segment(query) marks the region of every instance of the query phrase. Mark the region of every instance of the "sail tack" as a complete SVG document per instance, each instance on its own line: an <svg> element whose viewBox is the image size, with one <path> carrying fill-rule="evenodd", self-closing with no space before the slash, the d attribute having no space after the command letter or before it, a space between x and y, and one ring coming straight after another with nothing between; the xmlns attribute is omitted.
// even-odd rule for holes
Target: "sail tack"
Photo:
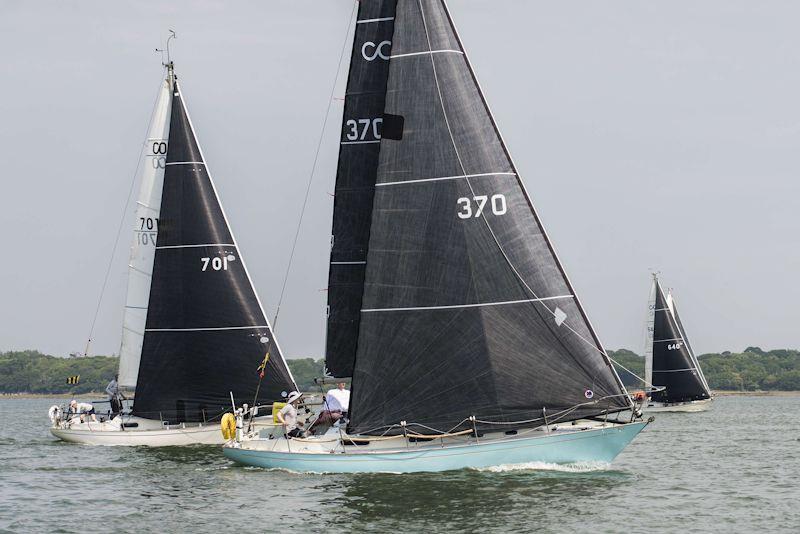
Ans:
<svg viewBox="0 0 800 534"><path fill-rule="evenodd" d="M169 144L166 157L158 236L134 410L138 416L153 418L160 417L172 421L203 421L230 406L230 391L239 402L252 402L257 384L257 369L269 349L270 356L261 390L261 399L280 399L280 393L295 386L250 280L240 253L229 227L201 152L184 103L179 84L175 82L172 100Z"/></svg>
<svg viewBox="0 0 800 534"><path fill-rule="evenodd" d="M628 408L628 401L554 253L499 134L442 0L399 0L395 2L362 2L361 8L385 9L381 17L394 19L390 42L376 58L355 52L365 49L357 32L352 64L381 62L388 67L383 113L363 117L383 120L375 175L353 377L350 432L371 433L404 420L446 431L473 415L484 421L515 422L541 418L544 411L563 420Z"/></svg>
<svg viewBox="0 0 800 534"><path fill-rule="evenodd" d="M139 195L136 206L132 242L128 270L128 282L124 314L119 369L119 385L132 388L136 386L145 327L160 213L161 198L169 137L170 113L172 101L171 80L167 77L162 83L147 138L144 145L142 154Z"/></svg>
<svg viewBox="0 0 800 534"><path fill-rule="evenodd" d="M651 400L656 402L671 403L707 399L711 397L710 390L695 355L692 350L679 319L676 306L669 296L665 296L660 283L655 279L655 297L653 315L652 359L649 367L652 378L650 381L653 386L666 388L651 394Z"/></svg>

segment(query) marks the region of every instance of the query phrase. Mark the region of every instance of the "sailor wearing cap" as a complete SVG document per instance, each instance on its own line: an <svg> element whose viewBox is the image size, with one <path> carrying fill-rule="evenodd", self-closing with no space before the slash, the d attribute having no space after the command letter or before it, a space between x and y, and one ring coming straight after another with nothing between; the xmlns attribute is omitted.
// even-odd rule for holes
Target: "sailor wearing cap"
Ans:
<svg viewBox="0 0 800 534"><path fill-rule="evenodd" d="M302 429L298 427L297 418L297 413L296 404L303 394L293 390L288 396L286 405L278 411L276 415L278 420L284 427L284 432L287 437L302 437L303 433Z"/></svg>

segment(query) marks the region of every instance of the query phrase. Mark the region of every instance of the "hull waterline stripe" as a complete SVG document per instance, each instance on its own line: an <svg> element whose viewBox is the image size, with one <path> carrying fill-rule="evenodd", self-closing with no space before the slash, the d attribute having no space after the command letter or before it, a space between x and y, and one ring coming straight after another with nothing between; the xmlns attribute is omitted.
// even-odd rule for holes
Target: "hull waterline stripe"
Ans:
<svg viewBox="0 0 800 534"><path fill-rule="evenodd" d="M395 17L383 17L385 18L364 19L356 21L357 24L361 24L378 22L389 21L393 21Z"/></svg>
<svg viewBox="0 0 800 534"><path fill-rule="evenodd" d="M535 302L539 302L559 299L574 298L572 294L534 299L529 299L483 303L439 306L417 307L393 308L365 309L360 310L363 312L380 312L403 311L432 310L480 307L497 306L522 303Z"/></svg>
<svg viewBox="0 0 800 534"><path fill-rule="evenodd" d="M654 370L651 372L656 373L668 373L681 372L692 371L696 371L697 368L687 368L683 369L665 370Z"/></svg>
<svg viewBox="0 0 800 534"><path fill-rule="evenodd" d="M174 165L205 165L205 163L201 161L188 161L184 162L167 162L166 164L167 166Z"/></svg>
<svg viewBox="0 0 800 534"><path fill-rule="evenodd" d="M423 51L419 52L393 55L390 56L391 59L423 55L430 55L440 53L453 53L463 55L465 54L462 51L449 49L445 49L441 50Z"/></svg>
<svg viewBox="0 0 800 534"><path fill-rule="evenodd" d="M236 245L231 243L207 243L205 244L191 244L183 245L157 246L156 249L169 249L192 248L212 246L227 246L236 247Z"/></svg>
<svg viewBox="0 0 800 534"><path fill-rule="evenodd" d="M516 176L516 173L512 172L499 172L495 173L486 173L463 175L449 176L443 177L419 179L403 181L376 183L375 186L378 187L393 185L411 184L413 183L432 182L446 180L480 177L503 176Z"/></svg>
<svg viewBox="0 0 800 534"><path fill-rule="evenodd" d="M180 332L203 331L215 331L236 330L255 329L268 328L268 325L254 325L252 326L221 327L195 328L151 328L145 329L145 332Z"/></svg>

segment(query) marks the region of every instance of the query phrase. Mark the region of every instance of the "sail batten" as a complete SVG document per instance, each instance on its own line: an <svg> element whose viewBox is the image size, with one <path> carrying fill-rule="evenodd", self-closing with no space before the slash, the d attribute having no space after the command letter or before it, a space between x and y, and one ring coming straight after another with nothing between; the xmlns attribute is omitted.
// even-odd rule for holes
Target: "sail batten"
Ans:
<svg viewBox="0 0 800 534"><path fill-rule="evenodd" d="M356 37L350 72L376 60L373 49L385 53L388 72L383 110L384 133L378 147L367 231L368 245L361 248L359 258L332 257L334 261L366 261L362 283L353 284L361 299L356 335L350 431L366 433L406 420L446 430L473 416L508 424L539 419L543 410L571 419L626 409L631 405L553 250L495 124L443 1L398 0L394 5L393 33L385 46L367 45L368 55L355 53L364 47Z"/></svg>
<svg viewBox="0 0 800 534"><path fill-rule="evenodd" d="M185 104L179 83L175 80L170 121L170 141L166 156L158 238L155 255L136 397L133 410L136 415L173 421L204 421L229 408L231 395L239 402L252 402L258 383L257 370L266 353L270 354L260 391L262 400L279 400L282 392L296 387L252 282L209 173Z"/></svg>

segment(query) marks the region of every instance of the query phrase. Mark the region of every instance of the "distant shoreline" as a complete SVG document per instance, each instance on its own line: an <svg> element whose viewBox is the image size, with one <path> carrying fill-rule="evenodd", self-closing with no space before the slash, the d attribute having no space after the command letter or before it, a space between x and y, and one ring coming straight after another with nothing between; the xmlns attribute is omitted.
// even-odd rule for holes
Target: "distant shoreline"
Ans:
<svg viewBox="0 0 800 534"><path fill-rule="evenodd" d="M91 397L106 400L108 395L104 392L89 392L85 393L0 393L0 398L6 399L15 398L25 399L48 398L84 398Z"/></svg>
<svg viewBox="0 0 800 534"><path fill-rule="evenodd" d="M800 391L767 390L763 391L749 391L727 390L713 390L714 395L722 397L727 396L761 396L784 397L789 397L800 396Z"/></svg>

